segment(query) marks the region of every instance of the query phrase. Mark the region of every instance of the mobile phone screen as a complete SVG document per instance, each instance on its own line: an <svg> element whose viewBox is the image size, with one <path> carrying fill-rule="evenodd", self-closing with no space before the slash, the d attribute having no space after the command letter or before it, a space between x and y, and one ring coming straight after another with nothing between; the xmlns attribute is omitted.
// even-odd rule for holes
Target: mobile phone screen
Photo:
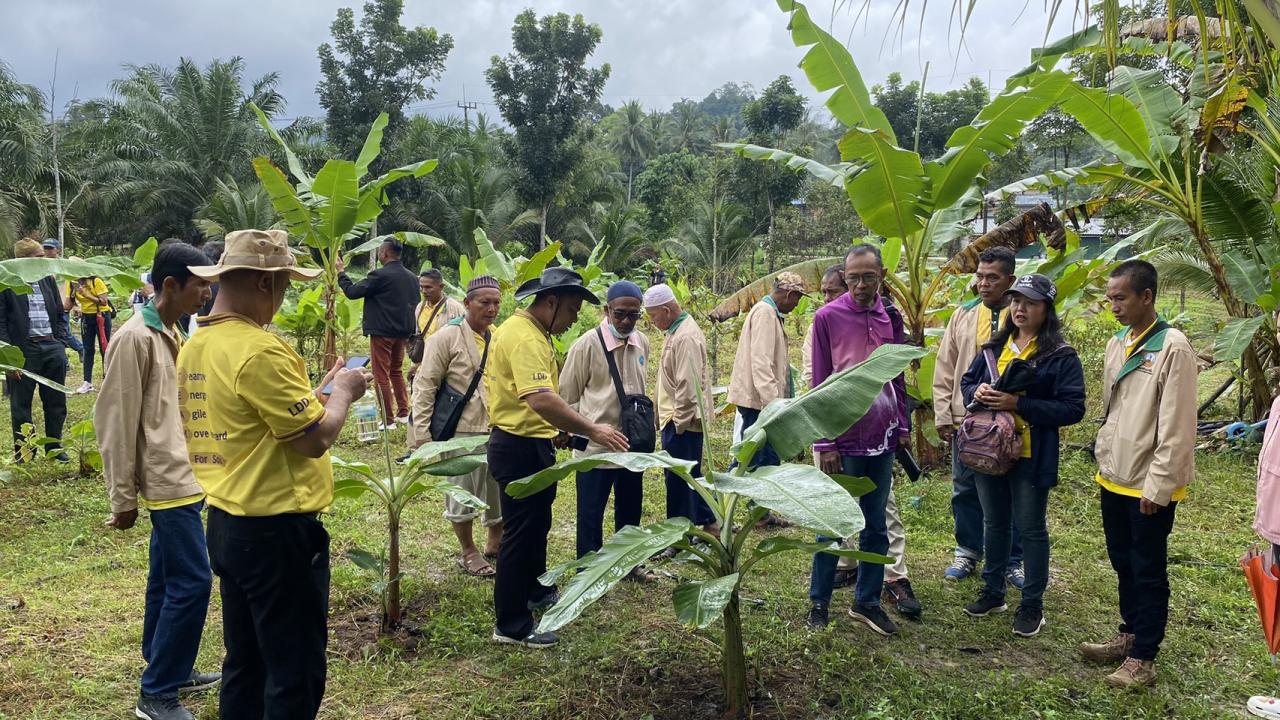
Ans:
<svg viewBox="0 0 1280 720"><path fill-rule="evenodd" d="M364 367L368 365L370 361L369 356L353 356L347 360L345 367L348 369L356 369ZM331 380L322 390L322 394L327 395L331 395L333 388L333 384Z"/></svg>

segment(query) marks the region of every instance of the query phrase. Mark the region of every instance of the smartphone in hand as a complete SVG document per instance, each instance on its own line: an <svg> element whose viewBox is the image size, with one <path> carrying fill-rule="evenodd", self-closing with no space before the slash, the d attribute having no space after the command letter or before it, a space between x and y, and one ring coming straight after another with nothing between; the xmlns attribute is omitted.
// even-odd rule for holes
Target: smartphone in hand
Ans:
<svg viewBox="0 0 1280 720"><path fill-rule="evenodd" d="M346 361L345 369L358 369L368 366L370 362L370 357L366 356L353 356ZM333 388L333 383L331 380L322 390L322 394L327 396L331 395Z"/></svg>

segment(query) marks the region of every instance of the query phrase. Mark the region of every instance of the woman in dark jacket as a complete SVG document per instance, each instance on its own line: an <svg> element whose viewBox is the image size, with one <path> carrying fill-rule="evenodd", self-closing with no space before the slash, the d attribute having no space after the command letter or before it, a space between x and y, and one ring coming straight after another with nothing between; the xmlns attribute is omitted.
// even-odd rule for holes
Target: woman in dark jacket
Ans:
<svg viewBox="0 0 1280 720"><path fill-rule="evenodd" d="M965 607L965 613L977 617L1005 611L1005 577L1010 554L1011 519L1021 532L1026 579L1013 627L1014 634L1032 638L1043 626L1043 595L1048 581L1049 545L1047 526L1048 491L1057 484L1060 446L1059 428L1080 422L1085 412L1084 373L1076 351L1064 341L1054 305L1057 289L1044 275L1032 274L1021 277L1006 294L1012 296L1009 315L1002 329L982 349L960 382L966 405L1013 412L1023 436L1023 455L1008 473L999 477L976 473L976 485L984 514L986 563L983 575L985 585L976 601ZM985 355L988 349L997 360L997 370L1003 381L992 382Z"/></svg>

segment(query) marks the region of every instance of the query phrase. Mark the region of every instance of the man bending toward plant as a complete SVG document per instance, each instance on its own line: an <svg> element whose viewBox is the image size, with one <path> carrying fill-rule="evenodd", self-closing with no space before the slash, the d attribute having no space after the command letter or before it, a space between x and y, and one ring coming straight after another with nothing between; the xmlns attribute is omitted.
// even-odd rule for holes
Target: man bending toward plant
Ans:
<svg viewBox="0 0 1280 720"><path fill-rule="evenodd" d="M227 234L224 253L216 265L189 268L199 277L221 283L210 315L199 319L200 329L178 356L178 393L191 464L209 502L207 540L212 570L219 576L225 650L219 712L222 720L315 718L325 688L330 539L318 516L332 504L333 482L329 450L341 431L351 403L365 394L370 377L365 369L348 370L340 359L319 387L333 386L331 396L311 388L305 362L284 340L265 329L281 305L291 280L313 280L321 271L297 267L283 230L242 230Z"/></svg>
<svg viewBox="0 0 1280 720"><path fill-rule="evenodd" d="M221 674L196 672L194 666L206 618L212 580L201 514L205 497L191 469L182 430L175 365L183 337L177 321L185 314L197 312L209 296L209 281L193 276L188 265L204 263L203 253L188 244L177 242L164 244L155 255L151 276L157 293L117 331L104 360L104 378L94 415L112 515L105 525L123 531L135 526L139 505L149 511L151 532L141 651L146 664L135 714L147 720L190 720L193 716L179 702L179 693L208 689L218 682Z"/></svg>

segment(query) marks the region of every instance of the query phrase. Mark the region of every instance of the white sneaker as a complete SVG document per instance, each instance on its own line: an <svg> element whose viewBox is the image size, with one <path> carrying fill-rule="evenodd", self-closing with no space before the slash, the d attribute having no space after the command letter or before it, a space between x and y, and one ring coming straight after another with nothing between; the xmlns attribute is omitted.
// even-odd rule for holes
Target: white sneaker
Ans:
<svg viewBox="0 0 1280 720"><path fill-rule="evenodd" d="M1280 702L1277 698L1266 696L1255 696L1250 698L1247 703L1247 709L1252 715L1270 720L1280 720Z"/></svg>
<svg viewBox="0 0 1280 720"><path fill-rule="evenodd" d="M406 426L410 425L409 424L409 416L401 416L396 418L395 419L395 423Z"/></svg>
<svg viewBox="0 0 1280 720"><path fill-rule="evenodd" d="M77 394L86 394L93 391L93 385L89 382L85 380L79 387L76 391Z"/></svg>

